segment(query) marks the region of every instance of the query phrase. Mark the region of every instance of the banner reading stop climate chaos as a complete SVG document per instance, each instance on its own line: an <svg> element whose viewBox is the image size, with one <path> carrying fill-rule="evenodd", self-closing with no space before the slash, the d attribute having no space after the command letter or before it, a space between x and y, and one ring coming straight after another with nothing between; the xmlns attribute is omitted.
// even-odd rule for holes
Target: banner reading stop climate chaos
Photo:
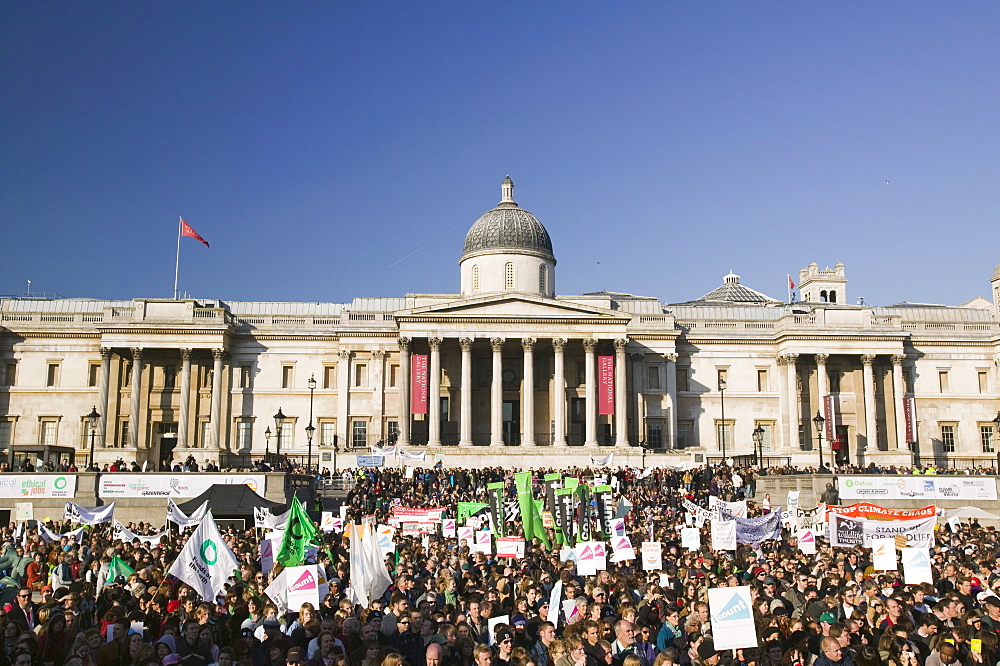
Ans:
<svg viewBox="0 0 1000 666"><path fill-rule="evenodd" d="M862 518L872 520L907 520L936 517L936 505L931 505L916 509L891 509L882 507L866 502L862 502L846 506L827 506L827 514L833 513L854 518Z"/></svg>

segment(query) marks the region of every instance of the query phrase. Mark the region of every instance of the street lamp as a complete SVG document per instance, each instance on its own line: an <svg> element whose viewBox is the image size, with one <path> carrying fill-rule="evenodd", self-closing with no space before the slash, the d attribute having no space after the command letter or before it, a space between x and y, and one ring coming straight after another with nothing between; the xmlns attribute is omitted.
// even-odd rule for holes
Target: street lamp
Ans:
<svg viewBox="0 0 1000 666"><path fill-rule="evenodd" d="M726 387L726 379L719 375L718 382L718 388L720 393L721 407L721 419L722 423L721 428L721 448L723 463L725 466L726 456L726 426L725 411L724 394Z"/></svg>
<svg viewBox="0 0 1000 666"><path fill-rule="evenodd" d="M754 444L754 449L756 460L759 470L763 470L763 459L762 452L763 454L762 444L765 431L759 423L756 428L752 432L752 437Z"/></svg>
<svg viewBox="0 0 1000 666"><path fill-rule="evenodd" d="M264 434L265 436L265 440L266 444L265 449L265 464L269 456L269 443L271 436L272 438L272 433L270 427L267 427Z"/></svg>
<svg viewBox="0 0 1000 666"><path fill-rule="evenodd" d="M993 438L993 444L996 449L997 447L997 474L1000 475L1000 447L998 447L998 440L1000 440L1000 410L997 415L992 421L994 423Z"/></svg>
<svg viewBox="0 0 1000 666"><path fill-rule="evenodd" d="M95 437L98 424L101 415L96 410L96 404L92 409L91 413L86 416L89 422L90 430L90 444L89 467L96 470L97 469L94 461L95 449Z"/></svg>
<svg viewBox="0 0 1000 666"><path fill-rule="evenodd" d="M314 394L317 384L313 373L307 381L307 385L310 391L310 399L309 422L306 430L308 446L307 461L307 473L311 468L311 457L312 441L315 430L313 423L313 406Z"/></svg>
<svg viewBox="0 0 1000 666"><path fill-rule="evenodd" d="M816 416L812 419L815 425L817 432L820 469L824 468L823 467L822 439L823 435L823 425L825 420L818 410Z"/></svg>
<svg viewBox="0 0 1000 666"><path fill-rule="evenodd" d="M276 430L276 455L280 456L281 436L283 426L286 418L280 407L278 411L273 417L275 422Z"/></svg>

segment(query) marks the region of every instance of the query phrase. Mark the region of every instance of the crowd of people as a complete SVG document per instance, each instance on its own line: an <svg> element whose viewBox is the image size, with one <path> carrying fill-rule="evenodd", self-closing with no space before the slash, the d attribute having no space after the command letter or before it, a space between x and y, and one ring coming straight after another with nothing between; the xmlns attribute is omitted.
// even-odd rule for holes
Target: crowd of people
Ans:
<svg viewBox="0 0 1000 666"><path fill-rule="evenodd" d="M777 509L753 498L754 470L720 467L693 469L562 469L563 476L611 485L633 545L652 539L662 542L662 570L645 572L637 560L611 562L594 576L579 575L574 562L536 540L526 545L524 558L512 559L470 550L469 543L441 535L395 536L395 550L385 558L392 585L364 607L351 601L350 539L331 531L317 554L331 588L325 599L284 612L264 593L274 573L261 571L260 532L227 528L222 534L239 561L239 572L216 599L199 599L192 589L167 573L190 532L172 529L158 544L116 541L107 525L85 529L79 542L67 535L49 542L37 527L11 526L3 530L0 666L286 666L717 666L995 666L1000 658L1000 569L997 531L975 525L938 533L933 554L934 584L906 585L896 571L873 571L868 548L832 548L821 539L815 556L801 553L791 535L728 552L710 551L707 525L698 551L681 548L680 528L685 525L685 499L706 507L710 496L728 500L749 496L750 516ZM517 497L510 468L438 469L362 469L346 499L346 523L388 522L395 507L443 507L454 518L458 502L486 502L490 483L503 482L506 501ZM717 650L707 599L708 588L750 586L758 647ZM128 524L135 534L158 534L161 524ZM545 496L539 482L548 470L534 470L536 498ZM56 535L69 532L74 525L47 524ZM557 581L563 590L553 609L551 596ZM115 558L135 572L120 575ZM521 525L515 520L507 526L516 535Z"/></svg>

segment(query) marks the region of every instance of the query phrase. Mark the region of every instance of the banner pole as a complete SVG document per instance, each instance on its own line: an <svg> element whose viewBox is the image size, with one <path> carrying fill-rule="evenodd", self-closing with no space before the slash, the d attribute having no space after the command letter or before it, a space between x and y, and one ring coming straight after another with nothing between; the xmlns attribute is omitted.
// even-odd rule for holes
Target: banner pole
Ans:
<svg viewBox="0 0 1000 666"><path fill-rule="evenodd" d="M179 215L178 222L177 244L175 262L175 275L173 293L173 299L177 301L178 295L178 283L179 261L179 255L181 236L181 218Z"/></svg>

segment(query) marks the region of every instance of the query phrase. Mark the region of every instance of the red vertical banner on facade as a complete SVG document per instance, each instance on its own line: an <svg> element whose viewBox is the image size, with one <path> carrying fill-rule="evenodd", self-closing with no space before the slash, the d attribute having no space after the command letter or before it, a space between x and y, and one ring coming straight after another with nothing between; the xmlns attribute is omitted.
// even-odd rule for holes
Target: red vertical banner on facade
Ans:
<svg viewBox="0 0 1000 666"><path fill-rule="evenodd" d="M836 407L833 396L829 395L823 397L823 401L825 424L825 437L829 443L837 439L836 424Z"/></svg>
<svg viewBox="0 0 1000 666"><path fill-rule="evenodd" d="M903 397L903 407L905 423L905 434L907 443L918 441L917 436L915 414L915 405L914 398L910 397Z"/></svg>
<svg viewBox="0 0 1000 666"><path fill-rule="evenodd" d="M429 359L428 355L415 354L411 356L411 414L427 414L428 406L428 375Z"/></svg>
<svg viewBox="0 0 1000 666"><path fill-rule="evenodd" d="M615 388L614 365L614 356L598 356L598 394L599 415L606 415L614 414L614 396Z"/></svg>

